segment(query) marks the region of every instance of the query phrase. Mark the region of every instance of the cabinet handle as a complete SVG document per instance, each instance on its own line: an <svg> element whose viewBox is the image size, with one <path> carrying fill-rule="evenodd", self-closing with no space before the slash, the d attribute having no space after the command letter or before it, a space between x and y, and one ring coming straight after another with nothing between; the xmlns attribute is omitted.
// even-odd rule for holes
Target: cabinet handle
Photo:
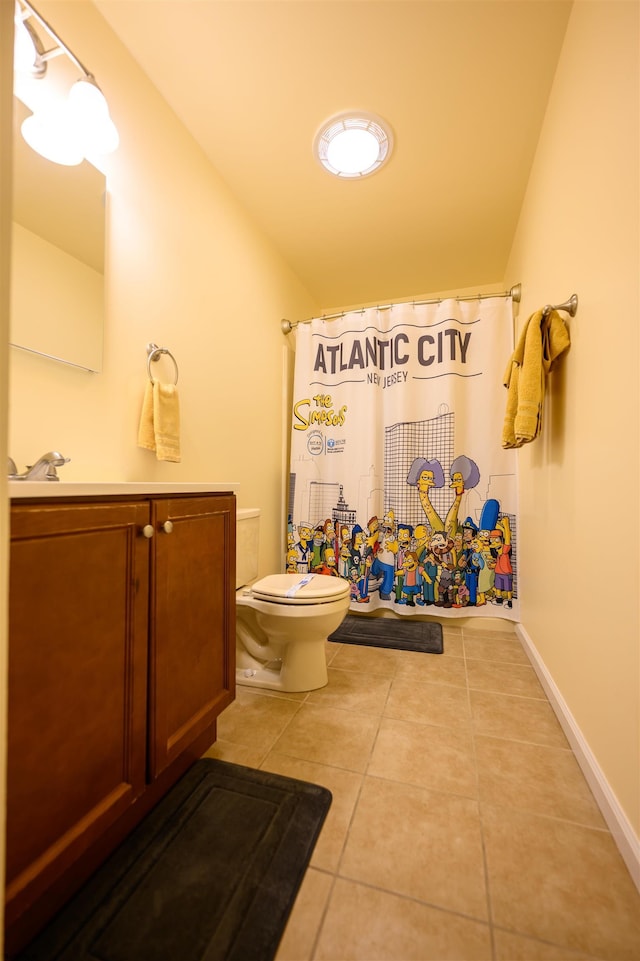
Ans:
<svg viewBox="0 0 640 961"><path fill-rule="evenodd" d="M152 538L154 535L154 528L152 524L147 524L142 528L141 532L144 537L148 539Z"/></svg>
<svg viewBox="0 0 640 961"><path fill-rule="evenodd" d="M172 533L174 527L173 523L169 520L168 520L163 523L162 528L163 531L168 534Z"/></svg>

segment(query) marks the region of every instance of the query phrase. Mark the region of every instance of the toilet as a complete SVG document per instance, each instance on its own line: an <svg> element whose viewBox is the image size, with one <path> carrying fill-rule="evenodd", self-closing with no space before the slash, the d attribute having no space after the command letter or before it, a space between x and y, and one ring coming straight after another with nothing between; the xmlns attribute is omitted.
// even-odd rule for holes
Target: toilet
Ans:
<svg viewBox="0 0 640 961"><path fill-rule="evenodd" d="M287 692L303 692L324 687L328 681L325 645L328 635L335 631L347 614L350 603L349 583L341 578L318 574L272 574L257 580L259 527L260 512L256 509L239 509L237 513L236 608L236 680L237 684Z"/></svg>

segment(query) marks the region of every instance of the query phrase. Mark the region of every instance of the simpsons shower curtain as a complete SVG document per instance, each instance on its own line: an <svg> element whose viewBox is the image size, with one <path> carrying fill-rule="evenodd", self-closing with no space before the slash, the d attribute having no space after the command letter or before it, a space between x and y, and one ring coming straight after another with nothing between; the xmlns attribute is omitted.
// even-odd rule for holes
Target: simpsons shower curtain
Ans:
<svg viewBox="0 0 640 961"><path fill-rule="evenodd" d="M292 423L286 570L295 573L314 572L349 580L352 611L364 612L384 608L400 614L477 615L518 619L518 592L516 452L500 446L505 399L502 383L505 364L513 349L511 297L492 297L472 301L449 299L433 304L404 304L349 312L334 320L317 319L297 326Z"/></svg>

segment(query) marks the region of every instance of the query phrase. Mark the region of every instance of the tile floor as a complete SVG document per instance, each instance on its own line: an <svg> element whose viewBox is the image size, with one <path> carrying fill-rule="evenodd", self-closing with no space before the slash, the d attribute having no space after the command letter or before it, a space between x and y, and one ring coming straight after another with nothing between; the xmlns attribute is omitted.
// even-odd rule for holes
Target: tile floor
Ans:
<svg viewBox="0 0 640 961"><path fill-rule="evenodd" d="M236 700L221 716L212 756L320 784L332 790L333 801L279 948L277 961L446 961L585 961L635 961L640 958L640 898L512 625L494 620L470 628L444 624L444 655L419 654L328 643L329 685L313 693L284 695L239 686Z"/></svg>

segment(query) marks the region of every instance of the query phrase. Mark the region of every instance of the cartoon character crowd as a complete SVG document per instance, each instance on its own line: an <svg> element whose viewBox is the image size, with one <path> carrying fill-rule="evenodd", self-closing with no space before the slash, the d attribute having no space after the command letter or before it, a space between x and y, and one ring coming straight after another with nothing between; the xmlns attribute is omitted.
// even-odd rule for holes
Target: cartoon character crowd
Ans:
<svg viewBox="0 0 640 961"><path fill-rule="evenodd" d="M429 499L430 488L444 486L444 474L439 461L417 458L410 468L406 483L417 488L427 523L414 526L397 521L394 510L389 509L381 521L377 516L371 517L365 529L357 523L351 526L328 519L314 525L306 521L297 523L297 540L291 524L288 534L287 573L316 573L343 577L350 582L352 603L367 604L373 591L378 591L380 599L402 605L453 608L478 607L491 602L511 609L513 593L512 533L508 516L499 517L499 503L494 500L485 501L478 526L468 517L463 523L458 523L458 510L464 491L477 485L480 476L476 463L462 455L453 462L450 473L455 498L443 523Z"/></svg>

